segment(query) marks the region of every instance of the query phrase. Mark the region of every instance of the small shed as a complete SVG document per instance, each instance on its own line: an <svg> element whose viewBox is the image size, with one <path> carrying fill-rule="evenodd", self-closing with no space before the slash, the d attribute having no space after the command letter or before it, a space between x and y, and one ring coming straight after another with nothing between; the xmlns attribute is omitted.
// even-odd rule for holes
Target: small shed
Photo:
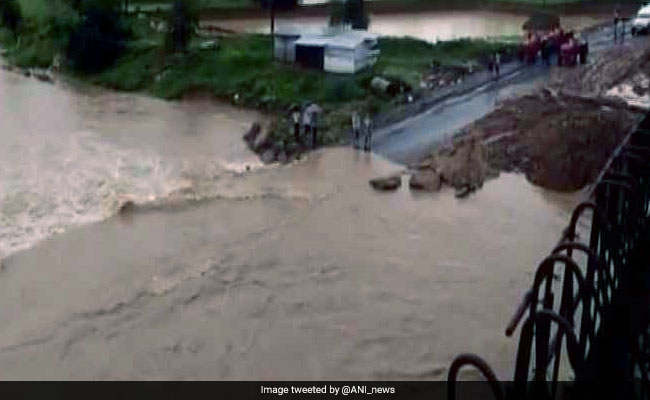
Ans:
<svg viewBox="0 0 650 400"><path fill-rule="evenodd" d="M295 60L295 42L306 34L321 34L321 31L313 31L310 33L305 32L305 29L301 29L297 27L284 27L277 30L274 35L274 58L278 61L288 63L293 63Z"/></svg>
<svg viewBox="0 0 650 400"><path fill-rule="evenodd" d="M291 63L296 63L304 67L318 69L330 72L341 73L354 73L375 63L379 57L378 36L361 30L333 30L317 32L300 32L295 29L285 29L275 34L275 59L282 62Z"/></svg>
<svg viewBox="0 0 650 400"><path fill-rule="evenodd" d="M376 63L380 53L378 45L378 36L365 31L355 30L351 30L336 36L331 41L325 49L324 66L325 71L340 73L355 73Z"/></svg>

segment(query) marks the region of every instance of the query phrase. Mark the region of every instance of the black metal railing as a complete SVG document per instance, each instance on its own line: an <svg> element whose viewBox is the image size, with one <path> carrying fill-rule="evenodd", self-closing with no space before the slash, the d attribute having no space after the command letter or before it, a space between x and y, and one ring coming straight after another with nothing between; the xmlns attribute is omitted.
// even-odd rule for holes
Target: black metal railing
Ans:
<svg viewBox="0 0 650 400"><path fill-rule="evenodd" d="M452 362L448 375L448 399L455 399L458 373L462 367L471 366L479 370L488 381L496 399L577 398L596 393L599 398L650 398L650 385L648 371L650 367L650 269L648 264L650 251L650 116L646 116L626 137L616 150L591 189L586 201L577 206L557 245L538 267L533 283L505 329L506 336L511 336L520 328L514 375L507 384L502 384L485 361L475 354L461 354Z"/></svg>

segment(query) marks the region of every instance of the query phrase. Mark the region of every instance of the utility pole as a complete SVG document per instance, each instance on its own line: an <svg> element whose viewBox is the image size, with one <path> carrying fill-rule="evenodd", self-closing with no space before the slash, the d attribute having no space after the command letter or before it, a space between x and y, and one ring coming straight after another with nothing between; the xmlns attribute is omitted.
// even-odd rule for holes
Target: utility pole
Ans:
<svg viewBox="0 0 650 400"><path fill-rule="evenodd" d="M271 29L272 51L272 59L274 58L275 54L275 0L269 0L270 2L270 14L271 24L270 29Z"/></svg>
<svg viewBox="0 0 650 400"><path fill-rule="evenodd" d="M275 0L268 0L270 1L270 5L269 6L270 10L271 34L272 38L274 37L275 29Z"/></svg>

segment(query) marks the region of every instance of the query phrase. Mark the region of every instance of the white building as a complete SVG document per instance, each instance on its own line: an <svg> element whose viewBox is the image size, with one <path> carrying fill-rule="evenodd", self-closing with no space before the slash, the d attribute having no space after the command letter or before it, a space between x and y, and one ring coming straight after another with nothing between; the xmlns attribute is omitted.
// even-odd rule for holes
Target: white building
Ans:
<svg viewBox="0 0 650 400"><path fill-rule="evenodd" d="M347 29L343 30L339 29L319 32L307 32L289 29L285 29L275 34L275 56L276 60L288 63L295 63L308 68L314 68L336 73L353 73L372 65L376 62L379 56L378 41L378 36L367 31Z"/></svg>

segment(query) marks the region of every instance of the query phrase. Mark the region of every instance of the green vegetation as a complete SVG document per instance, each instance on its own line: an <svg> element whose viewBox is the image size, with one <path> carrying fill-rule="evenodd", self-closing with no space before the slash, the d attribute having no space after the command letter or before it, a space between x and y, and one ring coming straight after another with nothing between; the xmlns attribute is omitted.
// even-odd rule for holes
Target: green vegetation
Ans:
<svg viewBox="0 0 650 400"><path fill-rule="evenodd" d="M22 12L19 3L15 0L0 0L0 25L4 26L11 31L15 38L17 38L19 29L22 22Z"/></svg>
<svg viewBox="0 0 650 400"><path fill-rule="evenodd" d="M413 86L417 85L421 79L421 75L431 67L432 63L443 66L454 66L470 61L481 63L483 59L497 51L508 53L514 49L514 45L501 41L476 40L472 39L461 39L433 44L412 38L381 38L380 41L381 57L373 70L383 75L389 77L399 78Z"/></svg>

